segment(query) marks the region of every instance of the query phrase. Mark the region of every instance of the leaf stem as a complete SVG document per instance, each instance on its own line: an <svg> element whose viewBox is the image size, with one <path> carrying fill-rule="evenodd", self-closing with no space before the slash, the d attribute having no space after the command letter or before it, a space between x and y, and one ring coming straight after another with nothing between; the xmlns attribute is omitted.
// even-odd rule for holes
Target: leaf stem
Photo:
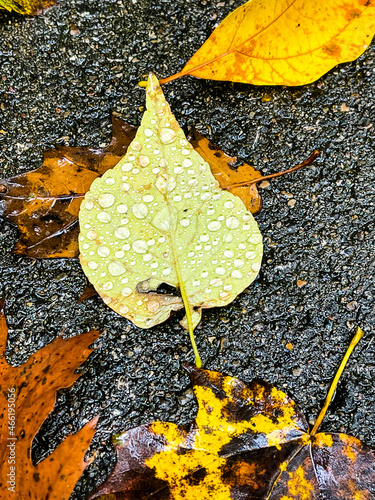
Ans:
<svg viewBox="0 0 375 500"><path fill-rule="evenodd" d="M187 74L182 71L179 72L166 78L158 80L161 85L168 83L177 79Z"/></svg>
<svg viewBox="0 0 375 500"><path fill-rule="evenodd" d="M337 386L339 380L349 358L353 350L358 343L360 341L364 334L363 330L358 326L355 334L340 365L332 383L322 409L320 413L310 434L310 436L314 436L317 432L324 418Z"/></svg>
<svg viewBox="0 0 375 500"><path fill-rule="evenodd" d="M190 339L193 349L195 356L195 363L198 369L202 367L202 362L198 350L195 340L194 333L194 329L193 325L191 312L186 292L183 281L179 279L180 290L184 305Z"/></svg>
<svg viewBox="0 0 375 500"><path fill-rule="evenodd" d="M305 160L301 163L293 167L283 171L264 176L261 176L245 182L234 184L223 189L230 190L234 188L243 186L247 186L261 182L265 180L274 178L297 170L301 168L310 165L319 155L319 150L314 150L310 157Z"/></svg>
<svg viewBox="0 0 375 500"><path fill-rule="evenodd" d="M305 445L306 444L301 444L293 453L293 454L284 461L281 465L283 465L285 464L287 468L290 463L297 455L302 449ZM283 470L280 468L279 474L277 476L274 480L271 488L265 500L270 500L272 494L276 485L280 478L282 474Z"/></svg>
<svg viewBox="0 0 375 500"><path fill-rule="evenodd" d="M202 368L202 363L195 340L194 334L194 330L191 311L186 291L182 277L180 269L176 255L176 250L172 239L172 243L173 253L175 258L177 279L179 286L185 310L189 335L195 356L195 363L197 368Z"/></svg>

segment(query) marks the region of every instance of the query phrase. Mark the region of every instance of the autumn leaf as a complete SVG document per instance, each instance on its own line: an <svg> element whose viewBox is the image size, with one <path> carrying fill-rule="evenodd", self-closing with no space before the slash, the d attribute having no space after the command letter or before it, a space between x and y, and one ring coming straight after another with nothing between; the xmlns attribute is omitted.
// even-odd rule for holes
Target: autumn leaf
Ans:
<svg viewBox="0 0 375 500"><path fill-rule="evenodd" d="M136 132L136 128L113 116L113 130L111 142L107 148L76 147L61 147L44 153L44 164L38 169L4 180L0 180L0 216L17 227L19 231L19 239L13 251L18 254L33 258L77 258L79 253L78 242L78 215L80 205L93 180L110 168L114 167L125 153ZM267 176L263 176L251 166L245 163L233 170L233 165L237 163L237 158L229 156L198 132L192 131L187 138L209 165L214 176L222 188L230 191L241 198L248 210L254 215L261 209L261 199L255 183L282 175L312 163L317 155L315 151L308 160L290 169Z"/></svg>
<svg viewBox="0 0 375 500"><path fill-rule="evenodd" d="M237 162L237 158L228 155L215 145L208 139L192 128L187 138L194 148L209 165L212 173L222 189L227 189L242 200L246 207L253 215L259 212L262 205L262 201L256 183L264 179L262 175L250 165L244 163L234 168ZM79 303L97 295L95 289L89 284L85 289L79 299ZM309 164L317 157L317 151L313 158L308 160ZM272 176L265 176L267 178L279 175L275 174Z"/></svg>
<svg viewBox="0 0 375 500"><path fill-rule="evenodd" d="M165 422L156 422L138 427L114 437L118 463L109 477L89 498L132 500L143 500L154 498L161 500L197 499L202 500L241 500L245 499L272 500L310 500L324 497L331 500L369 500L375 496L375 451L356 438L340 433L316 433L338 379L352 350L363 334L360 329L352 342L332 386L325 406L313 430L308 433L308 424L300 408L283 392L265 382L257 381L247 384L238 379L216 372L185 366L190 375L198 405L198 413L194 422L184 427Z"/></svg>
<svg viewBox="0 0 375 500"><path fill-rule="evenodd" d="M212 173L222 189L226 189L242 200L245 206L252 214L256 214L261 210L262 204L262 200L258 190L257 185L261 181L274 178L292 172L309 165L318 157L319 153L316 149L307 160L289 169L265 176L248 164L244 163L235 168L237 161L237 157L231 157L222 151L209 140L197 131L192 130L188 137L189 141L194 148L209 165Z"/></svg>
<svg viewBox="0 0 375 500"><path fill-rule="evenodd" d="M44 153L43 166L33 171L0 182L0 215L19 228L19 239L13 252L35 258L78 257L78 215L81 202L94 180L116 164L122 158L135 134L135 128L113 116L113 134L111 142L106 148L74 147L61 147Z"/></svg>
<svg viewBox="0 0 375 500"><path fill-rule="evenodd" d="M86 275L106 304L141 328L149 328L166 320L172 311L185 307L186 321L190 335L200 320L202 309L227 305L252 282L259 272L262 255L262 238L257 224L240 199L227 191L221 190L208 165L189 143L170 110L155 76L150 75L147 88L147 108L138 131L125 156L116 166L94 181L81 206L79 218L81 231L79 238L81 264ZM157 293L157 288L162 282L179 289L181 294L169 295Z"/></svg>
<svg viewBox="0 0 375 500"><path fill-rule="evenodd" d="M10 366L5 359L5 352L7 336L7 328L3 308L3 301L0 305L0 378L1 382L0 401L0 434L3 438L0 442L0 461L2 465L0 476L0 497L4 499L11 498L37 500L68 500L76 483L88 464L84 459L84 455L88 448L95 431L96 418L88 423L76 435L69 435L56 449L51 455L37 465L33 465L31 459L31 443L41 425L53 408L58 390L70 386L80 375L75 373L76 368L84 362L92 351L88 347L99 336L99 332L93 331L65 340L60 337L34 354L25 364L17 367Z"/></svg>
<svg viewBox="0 0 375 500"><path fill-rule="evenodd" d="M80 205L93 180L110 168L114 167L125 153L138 128L132 126L113 116L113 125L112 140L108 148L62 147L44 153L44 165L37 169L6 180L0 180L0 215L19 229L19 240L14 248L15 253L34 258L78 258L78 215ZM231 188L230 182L251 182L255 179L261 181L264 177L251 166L244 164L234 171L231 167L237 159L227 155L198 132L192 131L188 138L198 152L210 166L212 172L222 188L230 190L242 199L249 211L254 214L258 212L261 206L261 199L255 184Z"/></svg>
<svg viewBox="0 0 375 500"><path fill-rule="evenodd" d="M44 10L52 6L56 3L56 0L0 0L0 9L2 9L10 11L14 11L20 14L27 15L35 15L40 13Z"/></svg>
<svg viewBox="0 0 375 500"><path fill-rule="evenodd" d="M297 170L308 165L312 164L320 153L316 150L312 153L309 158L297 165L289 169L265 176L262 176L259 172L249 165L244 163L235 168L233 167L237 162L237 158L228 155L197 131L191 130L187 138L194 148L209 165L212 173L222 189L226 189L242 200L246 208L253 214L258 213L262 206L262 200L256 185L261 181L274 178ZM97 295L95 288L89 283L78 300L79 303Z"/></svg>
<svg viewBox="0 0 375 500"><path fill-rule="evenodd" d="M256 214L261 210L262 202L256 183L239 186L235 185L257 180L262 177L261 173L248 164L244 163L236 168L233 168L236 163L237 159L226 154L218 147L197 131L193 130L189 136L189 140L195 149L210 166L212 172L222 189L227 189L233 194L241 198L246 207L252 214Z"/></svg>
<svg viewBox="0 0 375 500"><path fill-rule="evenodd" d="M327 0L323 2L312 0L251 0L238 8L226 17L180 72L162 80L163 84L186 75L192 75L200 78L248 83L255 85L304 85L314 81L338 64L354 60L362 54L370 44L375 30L375 0Z"/></svg>

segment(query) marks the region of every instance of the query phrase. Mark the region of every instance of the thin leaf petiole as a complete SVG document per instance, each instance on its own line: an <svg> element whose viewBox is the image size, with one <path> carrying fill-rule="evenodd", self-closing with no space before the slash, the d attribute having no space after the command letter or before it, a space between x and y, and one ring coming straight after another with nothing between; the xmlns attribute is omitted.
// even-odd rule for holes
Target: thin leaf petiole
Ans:
<svg viewBox="0 0 375 500"><path fill-rule="evenodd" d="M310 434L310 436L314 436L317 432L324 418L337 386L339 380L350 356L355 347L362 338L364 334L363 330L358 326L355 334L340 365L332 383L322 409L320 413Z"/></svg>
<svg viewBox="0 0 375 500"><path fill-rule="evenodd" d="M248 186L253 184L257 184L260 182L290 173L306 166L311 165L320 154L318 150L314 150L310 157L305 160L301 163L293 167L283 171L263 176L258 177L251 180L240 183L233 184L226 188L222 188L230 191L231 189L244 186Z"/></svg>
<svg viewBox="0 0 375 500"><path fill-rule="evenodd" d="M191 312L185 288L182 279L180 282L180 290L182 299L184 304L186 317L187 321L189 335L195 356L195 363L197 368L202 368L202 362L198 350L195 340L194 333L194 329L193 325Z"/></svg>

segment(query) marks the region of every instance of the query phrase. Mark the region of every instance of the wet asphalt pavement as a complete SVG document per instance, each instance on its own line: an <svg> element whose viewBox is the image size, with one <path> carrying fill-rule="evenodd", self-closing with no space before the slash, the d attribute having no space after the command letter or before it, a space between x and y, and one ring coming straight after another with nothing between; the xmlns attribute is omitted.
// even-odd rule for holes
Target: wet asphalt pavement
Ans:
<svg viewBox="0 0 375 500"><path fill-rule="evenodd" d="M298 88L264 87L207 81L186 77L166 85L164 91L179 122L186 129L192 125L226 151L253 164L265 174L285 169L305 159L316 147L322 154L311 167L274 180L262 190L263 210L257 218L265 243L263 265L257 281L226 308L205 311L195 335L205 367L250 381L254 377L262 378L293 395L311 422L316 418L330 382L359 323L366 334L347 366L322 429L349 433L375 446L375 353L374 266L375 162L374 131L375 109L375 43L357 61L339 66L313 84ZM40 17L28 18L0 12L0 131L0 177L7 177L40 167L44 150L59 145L106 145L111 138L111 111L134 125L140 124L145 93L136 83L151 70L163 78L179 70L210 34L217 23L242 2L134 0L90 2L64 0ZM37 436L33 450L35 461L43 458L66 436L100 413L101 419L91 449L98 455L77 486L72 499L84 499L90 490L105 478L115 461L109 435L157 419L186 424L197 412L187 376L180 363L194 361L188 337L178 323L179 313L152 330L140 330L108 308L97 296L78 305L77 301L87 283L77 260L33 260L11 255L18 231L0 219L0 295L5 296L9 329L8 362L18 365L61 333L69 337L95 328L104 330L96 350L85 364L83 374L72 389L61 391L55 409Z"/></svg>

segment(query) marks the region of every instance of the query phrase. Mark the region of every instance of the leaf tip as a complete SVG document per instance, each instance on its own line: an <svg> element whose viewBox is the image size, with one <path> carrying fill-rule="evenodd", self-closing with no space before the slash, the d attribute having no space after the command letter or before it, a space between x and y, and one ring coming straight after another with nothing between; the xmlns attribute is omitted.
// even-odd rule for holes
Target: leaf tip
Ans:
<svg viewBox="0 0 375 500"><path fill-rule="evenodd" d="M364 332L358 325L356 331L354 338L353 339L353 343L354 341L355 345L361 340L364 335ZM0 308L1 306L1 298L0 300Z"/></svg>
<svg viewBox="0 0 375 500"><path fill-rule="evenodd" d="M146 87L146 91L147 93L151 93L160 91L160 85L158 80L154 74L152 73L150 73L148 77L147 85Z"/></svg>
<svg viewBox="0 0 375 500"><path fill-rule="evenodd" d="M98 421L99 421L99 415L97 415L87 423L85 427L87 428L94 429L96 430Z"/></svg>

